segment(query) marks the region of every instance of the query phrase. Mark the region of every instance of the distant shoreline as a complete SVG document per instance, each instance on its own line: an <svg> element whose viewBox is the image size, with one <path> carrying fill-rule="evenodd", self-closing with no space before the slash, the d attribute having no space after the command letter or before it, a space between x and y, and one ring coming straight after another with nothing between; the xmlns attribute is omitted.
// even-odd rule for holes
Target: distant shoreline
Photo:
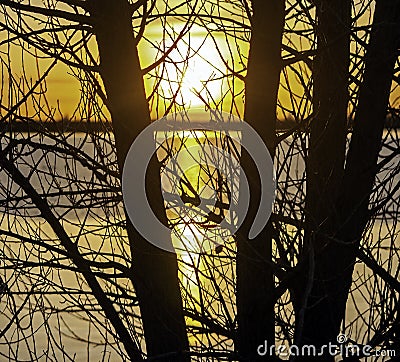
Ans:
<svg viewBox="0 0 400 362"><path fill-rule="evenodd" d="M24 133L46 131L44 132L63 133L86 133L109 132L113 132L112 122L94 122L78 121L60 120L62 121L32 122L13 121L13 122L0 123L0 132L19 132ZM284 132L297 129L298 125L293 121L289 121L278 121L277 132ZM396 129L400 128L400 118L387 117L385 128Z"/></svg>
<svg viewBox="0 0 400 362"><path fill-rule="evenodd" d="M8 122L4 124L0 124L0 132L19 132L23 133L34 132L39 132L66 133L70 132L73 133L81 133L104 132L113 132L113 130L111 122L96 122L74 121L66 121L62 121L32 122L23 122L19 121L15 122Z"/></svg>

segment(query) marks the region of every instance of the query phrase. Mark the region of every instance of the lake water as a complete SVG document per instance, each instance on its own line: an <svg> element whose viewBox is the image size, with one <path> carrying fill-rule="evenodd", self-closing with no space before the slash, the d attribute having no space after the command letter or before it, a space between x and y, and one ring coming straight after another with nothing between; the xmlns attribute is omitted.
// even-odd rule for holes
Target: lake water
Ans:
<svg viewBox="0 0 400 362"><path fill-rule="evenodd" d="M74 268L68 259L39 245L39 241L61 248L53 232L18 186L3 171L0 175L1 185L0 198L2 267L1 276L13 294L2 294L0 309L0 331L12 324L0 341L0 360L31 361L36 354L41 360L56 361L119 361L120 351L92 297L83 291L88 290L81 278L72 270L61 270L47 263L59 263L66 269ZM61 140L51 135L43 137L21 134L15 139L20 144L14 148L14 161L39 194L46 197L59 221L87 258L98 262L115 261L129 266L129 250L122 224L123 216L114 156L112 150L113 136L104 134L92 139L85 134L72 134ZM199 258L194 254L182 254L182 285L185 289L184 298L187 308L197 310L206 307L208 316L218 320L222 325L234 323L234 261L235 243L229 239L220 253L207 258ZM355 268L352 298L348 301L346 334L353 340L368 342L367 326L378 327L380 313L393 309L393 298L380 280L360 262ZM377 220L365 237L364 244L371 249L375 258L397 279L399 270L398 237L399 230L396 217L389 220ZM293 154L290 162L284 168L281 163L283 158L279 157L278 168L279 181L284 181L288 175L294 181L303 179L304 167L301 156L302 148L299 140L293 148L284 145L281 152ZM377 190L376 197L381 198L400 182L397 168L400 158L396 156L378 176L381 180L388 179L392 171L391 181ZM194 333L190 336L191 344L201 350L212 344L221 350L233 348L230 340L223 341L216 335L199 336ZM128 319L138 336L138 343L143 345L138 307L127 306L120 313L130 312ZM390 140L382 153L385 157L395 151L397 135L385 134ZM392 202L383 211L387 214L398 215L399 207L396 203L400 194L397 190ZM103 283L113 299L118 300L119 289L111 283ZM126 279L122 278L117 281L133 296L133 288ZM200 324L189 319L190 331L195 331ZM287 189L288 194L299 187L299 180ZM17 319L11 320L13 313L23 304ZM2 142L3 149L10 144L11 139L5 138ZM290 321L293 317L288 306L286 319ZM35 240L18 240L21 235ZM12 231L15 236L5 235L3 231ZM121 301L128 304L128 298Z"/></svg>

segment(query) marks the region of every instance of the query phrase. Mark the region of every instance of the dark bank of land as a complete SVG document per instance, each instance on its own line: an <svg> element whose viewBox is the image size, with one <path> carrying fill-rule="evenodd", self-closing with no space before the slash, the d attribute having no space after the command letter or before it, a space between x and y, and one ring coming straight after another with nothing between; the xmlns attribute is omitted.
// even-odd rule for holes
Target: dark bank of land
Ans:
<svg viewBox="0 0 400 362"><path fill-rule="evenodd" d="M111 122L92 122L82 121L60 120L58 121L16 121L0 122L0 132L39 132L41 131L58 133L79 132L83 133L104 132L111 132L113 131ZM300 131L306 128L308 124L302 124L290 119L278 120L277 125L277 131L283 132L286 131L296 129ZM385 125L386 129L400 129L400 109L392 109L386 118ZM352 127L352 121L349 119L349 131Z"/></svg>
<svg viewBox="0 0 400 362"><path fill-rule="evenodd" d="M112 131L112 126L110 122L95 122L77 121L61 120L59 121L13 121L4 123L0 123L0 132L14 132L18 133L25 132L46 132L61 133L78 132L87 133Z"/></svg>

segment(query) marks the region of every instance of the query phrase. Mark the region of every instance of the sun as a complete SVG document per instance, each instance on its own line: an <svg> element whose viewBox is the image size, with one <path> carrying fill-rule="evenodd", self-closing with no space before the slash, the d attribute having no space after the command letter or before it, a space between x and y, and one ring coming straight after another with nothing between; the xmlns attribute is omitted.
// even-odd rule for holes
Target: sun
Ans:
<svg viewBox="0 0 400 362"><path fill-rule="evenodd" d="M224 54L219 53L213 40L209 37L205 36L204 29L194 25L190 32L185 36L181 40L178 44L177 48L171 51L163 66L162 72L160 74L162 79L159 85L165 99L170 100L174 99L178 103L188 108L204 106L205 102L211 104L221 99L224 90L223 73L225 66L223 59Z"/></svg>
<svg viewBox="0 0 400 362"><path fill-rule="evenodd" d="M206 102L216 101L221 98L221 94L222 84L221 80L217 78L217 75L211 64L204 59L211 59L214 63L218 60L212 49L206 49L202 52L205 53L204 58L200 55L190 62L187 69L184 73L181 85L181 90L182 100L184 104L194 107L202 106Z"/></svg>

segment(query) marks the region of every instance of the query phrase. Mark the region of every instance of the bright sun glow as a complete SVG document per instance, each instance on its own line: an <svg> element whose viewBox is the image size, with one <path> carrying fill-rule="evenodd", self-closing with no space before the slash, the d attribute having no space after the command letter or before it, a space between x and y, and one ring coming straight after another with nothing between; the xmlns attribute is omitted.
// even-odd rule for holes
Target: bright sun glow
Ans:
<svg viewBox="0 0 400 362"><path fill-rule="evenodd" d="M210 101L210 99L217 100L221 91L221 87L222 85L220 80L214 80L208 81L211 79L215 79L216 74L211 65L199 57L191 62L189 67L184 74L182 83L181 84L181 92L183 103L194 107L204 105L203 99L206 101ZM216 55L208 48L206 57L213 58L214 62L217 61Z"/></svg>
<svg viewBox="0 0 400 362"><path fill-rule="evenodd" d="M190 32L180 41L179 46L170 53L164 68L162 76L164 79L160 84L162 90L165 96L170 99L175 98L178 103L189 107L195 107L204 106L204 101L212 103L219 100L223 92L222 77L225 65L211 38L205 36L204 30L194 25ZM188 60L182 61L189 55Z"/></svg>

